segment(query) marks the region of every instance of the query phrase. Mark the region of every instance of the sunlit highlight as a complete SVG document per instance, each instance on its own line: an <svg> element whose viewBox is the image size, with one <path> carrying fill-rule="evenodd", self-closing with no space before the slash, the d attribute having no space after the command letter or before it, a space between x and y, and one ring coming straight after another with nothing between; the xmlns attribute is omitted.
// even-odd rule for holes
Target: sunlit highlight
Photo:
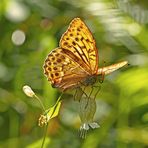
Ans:
<svg viewBox="0 0 148 148"><path fill-rule="evenodd" d="M25 39L26 37L24 32L20 30L17 30L13 32L12 37L12 42L16 45L22 45L25 41Z"/></svg>

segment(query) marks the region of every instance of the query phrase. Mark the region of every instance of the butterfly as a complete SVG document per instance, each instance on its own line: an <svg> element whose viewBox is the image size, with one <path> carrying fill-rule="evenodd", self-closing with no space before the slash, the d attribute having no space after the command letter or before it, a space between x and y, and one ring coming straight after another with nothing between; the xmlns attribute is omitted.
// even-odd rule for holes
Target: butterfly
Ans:
<svg viewBox="0 0 148 148"><path fill-rule="evenodd" d="M128 63L127 61L123 61L112 65L100 68L98 66L99 59L98 58L98 51L94 37L93 37L91 32L83 21L79 18L74 18L71 22L67 30L62 36L59 43L59 47L56 48L51 51L48 55L46 59L43 67L44 71L44 73L52 85L54 87L58 88L63 91L73 88L76 88L81 86L82 85L86 86L93 85L96 81L98 76L102 76L102 81L104 78L104 76L110 73L127 64Z"/></svg>

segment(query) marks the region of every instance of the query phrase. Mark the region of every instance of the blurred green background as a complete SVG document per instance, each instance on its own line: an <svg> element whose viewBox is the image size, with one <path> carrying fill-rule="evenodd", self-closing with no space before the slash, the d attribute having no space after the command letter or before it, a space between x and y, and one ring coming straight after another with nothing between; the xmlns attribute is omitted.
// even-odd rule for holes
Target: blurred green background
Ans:
<svg viewBox="0 0 148 148"><path fill-rule="evenodd" d="M43 136L43 128L38 127L38 118L42 112L38 102L35 99L29 98L22 92L22 87L26 84L30 86L41 99L47 108L52 106L60 94L58 90L52 88L44 76L42 66L47 55L51 50L58 46L59 39L66 30L71 20L75 17L80 17L88 26L92 32L97 44L99 51L99 67L103 66L105 61L105 65L109 65L124 60L128 60L131 66L126 66L106 77L101 90L96 98L97 102L97 111L94 120L100 124L100 128L89 132L86 139L80 139L77 132L80 126L80 120L70 93L63 96L64 101L59 116L50 121L45 144L45 147L58 148L144 148L148 146L148 1L128 0L68 0L1 0L0 3L0 147L5 148L18 148L22 147L29 148L40 148Z"/></svg>

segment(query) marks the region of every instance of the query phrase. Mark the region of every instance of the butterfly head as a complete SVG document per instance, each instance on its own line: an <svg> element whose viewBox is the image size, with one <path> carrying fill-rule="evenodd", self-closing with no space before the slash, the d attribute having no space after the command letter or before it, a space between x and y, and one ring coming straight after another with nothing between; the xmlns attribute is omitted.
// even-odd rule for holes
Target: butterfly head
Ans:
<svg viewBox="0 0 148 148"><path fill-rule="evenodd" d="M84 81L85 82L83 82L85 86L92 85L97 82L97 75L90 75L92 76L88 76Z"/></svg>

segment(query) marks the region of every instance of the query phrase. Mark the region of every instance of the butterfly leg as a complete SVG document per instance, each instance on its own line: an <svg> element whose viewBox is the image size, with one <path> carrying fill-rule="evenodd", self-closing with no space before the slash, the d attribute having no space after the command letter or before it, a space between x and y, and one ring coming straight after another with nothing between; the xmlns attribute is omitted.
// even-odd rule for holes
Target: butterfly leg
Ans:
<svg viewBox="0 0 148 148"><path fill-rule="evenodd" d="M77 87L73 96L75 102L76 101L80 101L81 98L83 94L82 88L81 87Z"/></svg>
<svg viewBox="0 0 148 148"><path fill-rule="evenodd" d="M99 80L100 83L103 83L105 76L105 72L102 72L101 74L101 78Z"/></svg>
<svg viewBox="0 0 148 148"><path fill-rule="evenodd" d="M82 88L83 94L87 97L89 96L85 93L86 85L83 90Z"/></svg>
<svg viewBox="0 0 148 148"><path fill-rule="evenodd" d="M82 90L83 92L86 97L90 97L86 94L85 89L88 87L81 82L80 83L83 87L84 85L84 89Z"/></svg>
<svg viewBox="0 0 148 148"><path fill-rule="evenodd" d="M97 86L93 86L93 87L98 89L97 90L94 96L94 100L95 99L101 88L101 85Z"/></svg>
<svg viewBox="0 0 148 148"><path fill-rule="evenodd" d="M93 99L95 99L101 88L101 86L92 86L92 89L88 97L88 99L87 103L85 107L86 108L89 102L90 97L91 99L91 95L93 92L94 88L98 88L95 94Z"/></svg>
<svg viewBox="0 0 148 148"><path fill-rule="evenodd" d="M80 101L81 97L82 99L83 93L87 98L88 96L85 92L85 90L86 86L83 90L81 87L77 87L73 97L75 101Z"/></svg>
<svg viewBox="0 0 148 148"><path fill-rule="evenodd" d="M86 98L88 98L85 108L87 108L89 101L90 97L91 99L91 94L92 94L94 89L93 86L88 97Z"/></svg>
<svg viewBox="0 0 148 148"><path fill-rule="evenodd" d="M77 91L78 87L77 89L76 87L75 92L73 96L74 102L76 99Z"/></svg>

